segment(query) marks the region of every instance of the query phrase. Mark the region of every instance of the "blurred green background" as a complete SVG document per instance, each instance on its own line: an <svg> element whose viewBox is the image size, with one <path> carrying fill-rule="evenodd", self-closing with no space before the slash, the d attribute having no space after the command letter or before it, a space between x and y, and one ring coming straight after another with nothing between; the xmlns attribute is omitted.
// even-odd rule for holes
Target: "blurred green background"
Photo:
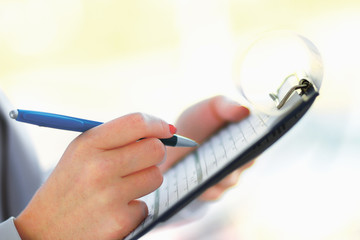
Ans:
<svg viewBox="0 0 360 240"><path fill-rule="evenodd" d="M210 205L208 212L202 219L183 226L154 230L142 239L244 239L248 240L309 239L360 239L360 194L358 189L360 165L360 127L359 93L360 83L358 74L360 50L360 2L349 0L338 1L228 0L136 0L130 1L100 0L0 0L0 76L1 88L17 108L54 112L102 121L106 121L130 112L141 111L161 117L173 123L180 112L193 103L216 94L225 94L234 98L239 97L233 81L233 59L243 52L256 36L265 31L283 29L295 31L309 38L319 49L323 57L325 72L319 98L308 114L294 129L259 158L253 167L244 173L238 185L226 193L222 199ZM44 173L51 171L69 142L78 134L64 131L27 126L38 154Z"/></svg>

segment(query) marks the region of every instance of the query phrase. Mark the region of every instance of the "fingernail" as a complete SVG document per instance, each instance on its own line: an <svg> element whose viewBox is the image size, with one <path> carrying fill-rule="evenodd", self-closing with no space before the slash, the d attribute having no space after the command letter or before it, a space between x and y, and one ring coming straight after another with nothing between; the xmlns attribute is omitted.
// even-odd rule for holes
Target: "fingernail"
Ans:
<svg viewBox="0 0 360 240"><path fill-rule="evenodd" d="M170 124L169 125L170 133L173 134L175 134L177 131L177 129L174 125Z"/></svg>
<svg viewBox="0 0 360 240"><path fill-rule="evenodd" d="M241 107L246 114L247 112L247 116L250 112L249 108L245 107L246 106L241 106Z"/></svg>

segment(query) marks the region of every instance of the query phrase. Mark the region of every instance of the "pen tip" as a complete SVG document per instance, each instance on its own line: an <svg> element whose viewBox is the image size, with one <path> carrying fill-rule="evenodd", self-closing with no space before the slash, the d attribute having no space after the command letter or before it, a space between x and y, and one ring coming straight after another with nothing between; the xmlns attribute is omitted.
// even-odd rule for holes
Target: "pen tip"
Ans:
<svg viewBox="0 0 360 240"><path fill-rule="evenodd" d="M196 147L200 145L196 142L192 140L192 141L191 145L192 143L191 147Z"/></svg>
<svg viewBox="0 0 360 240"><path fill-rule="evenodd" d="M9 114L10 118L15 119L16 119L18 115L18 111L17 110L13 110L9 112Z"/></svg>
<svg viewBox="0 0 360 240"><path fill-rule="evenodd" d="M177 143L176 145L180 147L197 147L198 145L198 143L191 139L181 136L177 136L178 140L177 139Z"/></svg>

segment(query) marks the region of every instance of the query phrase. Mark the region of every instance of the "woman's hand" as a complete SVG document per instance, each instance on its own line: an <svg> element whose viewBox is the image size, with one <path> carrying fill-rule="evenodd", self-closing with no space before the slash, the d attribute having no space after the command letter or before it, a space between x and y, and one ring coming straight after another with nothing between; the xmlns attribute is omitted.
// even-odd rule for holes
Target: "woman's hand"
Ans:
<svg viewBox="0 0 360 240"><path fill-rule="evenodd" d="M68 147L55 169L46 182L35 195L27 207L15 220L15 224L22 239L111 239L121 239L131 232L147 215L147 208L144 202L135 200L157 189L162 183L162 174L157 165L164 160L167 150L158 138L170 138L176 131L174 127L159 119L146 115L137 113L121 117L92 129L78 136Z"/></svg>
<svg viewBox="0 0 360 240"><path fill-rule="evenodd" d="M201 144L205 140L226 124L230 122L235 122L241 120L249 115L249 111L248 109L229 99L222 96L216 96L216 97L205 100L191 107L182 114L176 124L178 130L178 134L191 138ZM225 190L233 186L237 183L240 173L245 169L251 166L252 162L250 162L239 169L238 169L214 186L210 188L200 196L200 200L214 200L220 197ZM166 162L160 166L161 170L164 172L183 157L194 149L182 148L168 148L167 152L168 156Z"/></svg>

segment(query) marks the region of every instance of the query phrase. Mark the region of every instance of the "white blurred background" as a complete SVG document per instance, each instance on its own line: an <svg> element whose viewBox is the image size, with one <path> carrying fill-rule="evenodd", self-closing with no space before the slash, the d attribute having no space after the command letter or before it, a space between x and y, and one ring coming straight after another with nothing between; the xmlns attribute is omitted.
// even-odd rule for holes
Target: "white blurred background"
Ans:
<svg viewBox="0 0 360 240"><path fill-rule="evenodd" d="M244 239L248 240L309 239L360 239L360 194L358 185L360 181L360 149L359 71L360 41L360 2L353 0L286 1L282 0L141 0L126 1L112 0L0 0L0 81L2 89L17 108L46 111L75 116L101 121L106 121L130 112L141 111L161 117L173 123L180 112L193 103L217 94L224 94L235 98L239 96L232 79L234 57L242 53L256 36L265 31L283 29L295 31L309 38L319 49L324 60L325 73L319 99L307 115L294 129L260 157L252 168L244 173L238 185L226 193L222 199L210 205L207 213L201 220L179 227L154 230L142 239ZM45 174L54 167L68 144L78 134L70 132L27 126Z"/></svg>

